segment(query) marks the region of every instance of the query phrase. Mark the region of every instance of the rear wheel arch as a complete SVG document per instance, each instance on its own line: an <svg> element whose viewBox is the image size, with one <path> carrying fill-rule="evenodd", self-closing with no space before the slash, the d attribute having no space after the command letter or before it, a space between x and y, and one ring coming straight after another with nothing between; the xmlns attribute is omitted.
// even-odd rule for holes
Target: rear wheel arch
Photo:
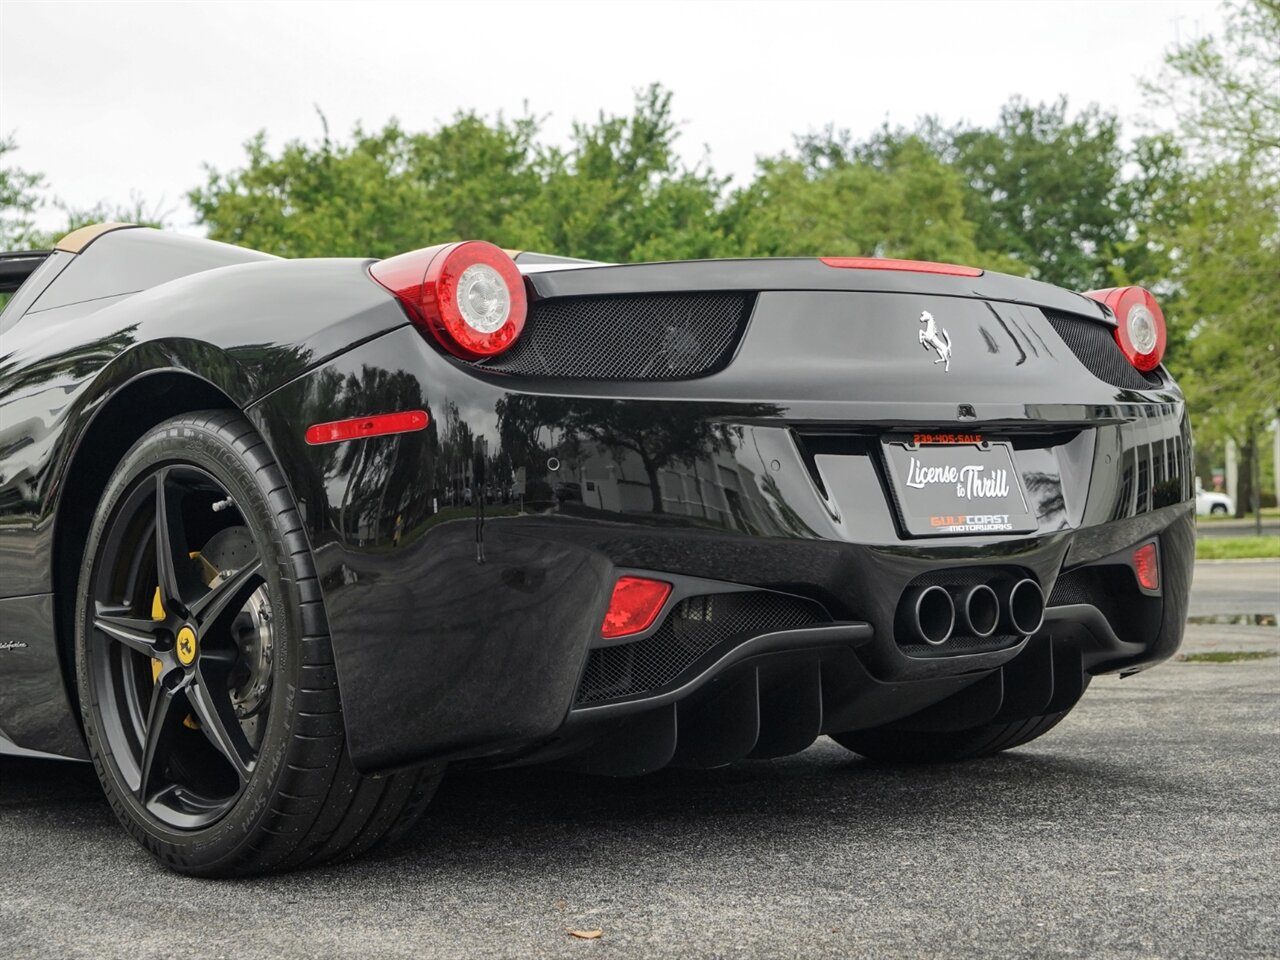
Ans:
<svg viewBox="0 0 1280 960"><path fill-rule="evenodd" d="M78 721L80 714L76 685L74 651L76 592L84 548L97 504L112 473L130 448L154 426L173 416L208 409L242 410L241 406L214 384L190 372L169 369L151 372L137 377L116 389L97 409L77 439L64 472L54 514L51 578L54 594L54 622L59 663L69 702Z"/></svg>
<svg viewBox="0 0 1280 960"><path fill-rule="evenodd" d="M297 509L262 433L238 410L207 409L166 417L128 448L97 499L76 590L74 657L89 753L114 812L134 838L172 870L203 876L229 876L290 869L353 856L402 835L416 823L440 778L438 768L415 768L375 777L362 777L350 762L323 604L314 586L315 570ZM257 661L267 676L257 688L263 709L231 716L235 694L228 670L247 655L226 611L246 613L263 587L272 613L267 657ZM203 550L230 530L243 530L253 544L221 552L214 579L180 577L178 561L193 545ZM183 485L211 513L221 513L219 497L231 497L225 524L199 522L202 511L167 508L181 502ZM215 731L190 751L175 739L188 726L183 705L197 715L195 730ZM219 751L239 774L240 783L207 776ZM149 598L153 581L167 599L157 615ZM140 508L154 526L133 522ZM140 718L143 689L152 702ZM186 659L180 638L191 629ZM150 567L144 559L149 549L158 552Z"/></svg>

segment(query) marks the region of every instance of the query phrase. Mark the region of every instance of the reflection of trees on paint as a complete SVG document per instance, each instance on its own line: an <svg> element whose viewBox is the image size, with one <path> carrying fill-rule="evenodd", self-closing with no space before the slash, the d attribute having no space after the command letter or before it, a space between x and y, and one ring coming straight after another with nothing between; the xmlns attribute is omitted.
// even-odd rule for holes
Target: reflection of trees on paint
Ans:
<svg viewBox="0 0 1280 960"><path fill-rule="evenodd" d="M424 477L431 476L432 455L439 447L436 424L433 417L424 431L362 441L307 447L300 425L365 416L395 410L426 409L418 380L408 373L364 365L359 372L345 375L329 367L312 376L296 418L287 410L288 422L271 426L273 441L287 450L291 462L303 457L315 464L315 471L302 471L304 488L294 491L307 503L309 527L318 533L328 525L322 509L331 504L337 513L331 522L348 537L366 536L376 542L393 530L398 516L403 527L422 519L430 507L430 498L414 497ZM335 483L341 484L341 494L332 505L330 490Z"/></svg>
<svg viewBox="0 0 1280 960"><path fill-rule="evenodd" d="M331 525L347 537L376 543L419 526L440 508L468 506L482 499L504 500L510 493L514 469L510 451L490 452L484 438L478 437L455 403L448 401L431 410L416 377L408 372L367 365L346 375L332 368L320 369L309 379L298 409L283 408L276 416L283 422L269 424L273 441L291 462L304 458L315 464L315 471L305 471L296 494L307 504L307 526L318 534ZM429 417L426 430L344 443L306 446L299 425L362 417L390 411L424 409Z"/></svg>
<svg viewBox="0 0 1280 960"><path fill-rule="evenodd" d="M654 513L664 512L659 472L677 464L687 465L722 450L735 451L741 439L741 428L718 420L726 414L724 405L681 403L673 414L670 405L629 401L582 400L520 395L504 398L496 403L501 441L516 462L532 462L545 457L550 448L573 450L573 445L594 446L608 452L629 451L636 454L646 473ZM777 416L781 408L771 404L743 404L732 407L733 419L747 419Z"/></svg>
<svg viewBox="0 0 1280 960"><path fill-rule="evenodd" d="M462 417L456 404L447 400L444 409L440 412L439 449L434 461L432 473L432 485L437 497L442 499L445 504L460 505L469 493L475 494L474 488L478 481L475 457L479 443L471 427Z"/></svg>
<svg viewBox="0 0 1280 960"><path fill-rule="evenodd" d="M1063 495L1061 478L1057 475L1037 471L1024 474L1023 479L1027 492L1034 504L1033 511L1039 519L1044 520L1065 514L1065 500Z"/></svg>
<svg viewBox="0 0 1280 960"><path fill-rule="evenodd" d="M813 535L812 531L800 515L788 501L783 494L775 477L771 474L765 473L762 478L762 484L763 492L772 504L774 512L779 522L790 535L798 537L808 537Z"/></svg>
<svg viewBox="0 0 1280 960"><path fill-rule="evenodd" d="M111 335L85 343L30 363L11 352L0 356L0 399L34 386L49 386L64 383L78 383L91 376L134 344L137 323Z"/></svg>
<svg viewBox="0 0 1280 960"><path fill-rule="evenodd" d="M422 477L431 475L432 461L439 461L439 428L432 417L425 430L366 441L337 445L331 470L346 480L338 507L340 528L349 536L365 530L376 544L396 526L407 527L422 519L430 509L430 498L413 496ZM364 366L358 374L347 375L340 389L340 417L358 417L387 411L425 409L419 381L407 372Z"/></svg>

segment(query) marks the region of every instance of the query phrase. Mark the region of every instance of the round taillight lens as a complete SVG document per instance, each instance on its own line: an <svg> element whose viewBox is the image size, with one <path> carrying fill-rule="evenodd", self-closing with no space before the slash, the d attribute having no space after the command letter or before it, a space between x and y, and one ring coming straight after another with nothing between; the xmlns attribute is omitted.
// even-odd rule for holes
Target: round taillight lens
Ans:
<svg viewBox="0 0 1280 960"><path fill-rule="evenodd" d="M473 263L462 271L457 281L456 298L459 314L469 329L481 334L491 334L502 329L511 317L511 295L505 280L497 270L485 263Z"/></svg>
<svg viewBox="0 0 1280 960"><path fill-rule="evenodd" d="M1140 371L1147 372L1155 369L1162 360L1166 346L1167 335L1163 312L1150 292L1140 287L1132 286L1087 292L1086 296L1105 304L1114 313L1117 323L1115 338L1121 350L1132 365Z"/></svg>
<svg viewBox="0 0 1280 960"><path fill-rule="evenodd" d="M525 324L527 303L523 279L512 258L495 245L482 241L463 241L408 253L379 262L370 268L371 275L399 297L409 309L413 319L454 355L467 359L481 359L499 354L513 346Z"/></svg>

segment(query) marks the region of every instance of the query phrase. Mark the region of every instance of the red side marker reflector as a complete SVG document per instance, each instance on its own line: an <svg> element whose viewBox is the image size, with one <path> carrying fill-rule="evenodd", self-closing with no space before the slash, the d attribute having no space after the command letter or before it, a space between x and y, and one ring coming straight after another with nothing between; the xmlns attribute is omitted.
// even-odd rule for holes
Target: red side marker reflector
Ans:
<svg viewBox="0 0 1280 960"><path fill-rule="evenodd" d="M945 263L887 258L863 257L821 257L821 262L828 266L840 268L885 270L915 272L968 277L978 277L983 275L983 270L975 267Z"/></svg>
<svg viewBox="0 0 1280 960"><path fill-rule="evenodd" d="M604 639L615 638L643 632L653 624L671 592L671 583L644 578L626 576L618 579L614 588L609 608L604 619L601 634Z"/></svg>
<svg viewBox="0 0 1280 960"><path fill-rule="evenodd" d="M1133 564L1140 586L1144 589L1153 591L1159 589L1160 583L1158 556L1155 543L1151 542L1140 547L1133 553Z"/></svg>
<svg viewBox="0 0 1280 960"><path fill-rule="evenodd" d="M428 414L422 409L341 420L313 425L306 430L305 439L308 444L315 445L332 443L374 436L419 431L425 429L429 421Z"/></svg>

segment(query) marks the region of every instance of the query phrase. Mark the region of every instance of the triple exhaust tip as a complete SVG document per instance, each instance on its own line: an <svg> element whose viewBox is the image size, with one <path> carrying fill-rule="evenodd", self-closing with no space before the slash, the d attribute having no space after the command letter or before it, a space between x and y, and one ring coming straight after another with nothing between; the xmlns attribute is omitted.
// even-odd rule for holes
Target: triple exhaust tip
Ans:
<svg viewBox="0 0 1280 960"><path fill-rule="evenodd" d="M1036 633L1043 623L1045 606L1044 594L1033 579L1022 579L1011 584L979 585L950 589L937 585L912 589L906 598L910 609L908 624L914 639L936 646L946 643L957 629L963 634L980 638L989 637L999 629L1002 633L1025 636Z"/></svg>
<svg viewBox="0 0 1280 960"><path fill-rule="evenodd" d="M1043 624L1045 612L1045 598L1042 590L1034 580L1022 579L1013 584L1006 593L1001 612L1001 623L1012 633L1020 635L1031 635L1039 631Z"/></svg>

